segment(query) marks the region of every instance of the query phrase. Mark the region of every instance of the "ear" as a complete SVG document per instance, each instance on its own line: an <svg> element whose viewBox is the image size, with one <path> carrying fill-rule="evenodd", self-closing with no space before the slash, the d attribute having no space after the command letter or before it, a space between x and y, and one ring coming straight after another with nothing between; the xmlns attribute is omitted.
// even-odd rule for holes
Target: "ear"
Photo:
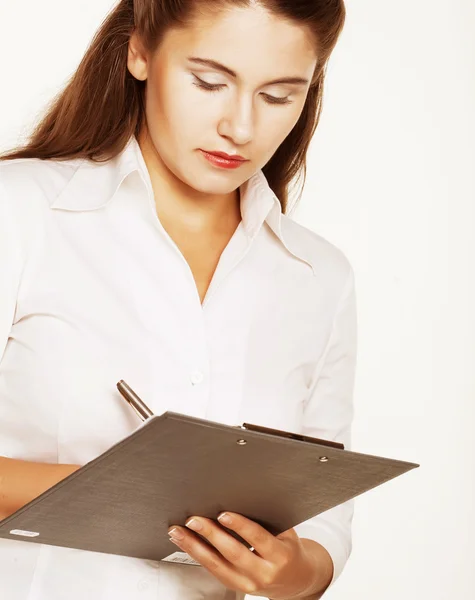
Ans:
<svg viewBox="0 0 475 600"><path fill-rule="evenodd" d="M144 81L148 78L148 57L137 34L133 32L130 38L128 46L128 53L127 66L129 71L137 80Z"/></svg>

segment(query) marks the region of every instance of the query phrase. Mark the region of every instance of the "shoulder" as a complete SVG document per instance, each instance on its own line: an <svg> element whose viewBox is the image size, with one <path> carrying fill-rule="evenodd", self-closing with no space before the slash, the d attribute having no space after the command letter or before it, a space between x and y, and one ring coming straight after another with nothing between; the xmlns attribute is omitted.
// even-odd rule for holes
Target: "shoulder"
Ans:
<svg viewBox="0 0 475 600"><path fill-rule="evenodd" d="M17 159L0 161L0 233L3 237L2 253L8 256L17 253L24 258L46 234L48 220L50 212L50 206L56 197L67 184L78 166L78 161L64 161L44 160L36 159Z"/></svg>
<svg viewBox="0 0 475 600"><path fill-rule="evenodd" d="M353 277L353 268L346 254L338 247L323 237L312 230L298 223L287 215L282 215L281 223L283 236L290 250L294 252L312 266L314 274L319 281L325 280L325 282L331 281L336 287L341 289L349 279Z"/></svg>
<svg viewBox="0 0 475 600"><path fill-rule="evenodd" d="M49 159L45 160L34 158L0 161L0 195L2 203L7 202L14 211L16 206L21 209L30 208L48 208L54 201L56 197L66 187L82 161L77 159L62 161Z"/></svg>
<svg viewBox="0 0 475 600"><path fill-rule="evenodd" d="M72 178L80 163L78 160L63 161L30 158L26 159L0 160L0 214L5 223L21 238L26 239L39 233L50 211L50 206Z"/></svg>

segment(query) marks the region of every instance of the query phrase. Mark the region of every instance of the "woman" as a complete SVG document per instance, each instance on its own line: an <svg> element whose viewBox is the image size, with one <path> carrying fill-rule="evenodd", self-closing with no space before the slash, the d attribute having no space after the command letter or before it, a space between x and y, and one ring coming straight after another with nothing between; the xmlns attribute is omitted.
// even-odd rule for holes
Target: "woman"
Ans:
<svg viewBox="0 0 475 600"><path fill-rule="evenodd" d="M168 409L233 425L246 421L350 444L356 347L355 287L352 267L340 249L287 217L289 183L305 170L306 153L320 115L325 67L342 28L345 14L342 0L307 0L277 1L121 0L102 25L74 76L39 125L27 146L4 156L0 168L0 275L3 287L0 302L0 475L3 485L0 509L4 518L136 429L137 418L117 392L116 382L125 378L156 414ZM352 502L347 502L275 537L242 515L231 514L234 529L249 539L255 553L238 543L218 521L195 517L213 547L204 544L191 527L174 526L176 544L202 565L173 564L0 539L0 580L14 600L113 599L242 599L245 593L272 598L319 598L340 574L351 552Z"/></svg>

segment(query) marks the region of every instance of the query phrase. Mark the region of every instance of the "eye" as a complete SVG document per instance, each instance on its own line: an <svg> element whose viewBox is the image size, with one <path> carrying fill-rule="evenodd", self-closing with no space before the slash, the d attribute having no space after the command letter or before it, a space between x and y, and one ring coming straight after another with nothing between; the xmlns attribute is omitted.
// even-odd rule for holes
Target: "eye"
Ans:
<svg viewBox="0 0 475 600"><path fill-rule="evenodd" d="M225 84L210 84L202 80L195 75L192 76L194 76L196 81L193 82L193 85L195 85L200 88L204 89L208 91L218 91L222 88L225 87Z"/></svg>
<svg viewBox="0 0 475 600"><path fill-rule="evenodd" d="M193 86L194 85L201 89L212 92L216 92L227 86L224 84L210 84L202 80L195 75L192 76L197 80L193 82ZM293 103L287 98L280 98L268 95L269 94L263 94L265 101L269 104L280 104L280 105Z"/></svg>

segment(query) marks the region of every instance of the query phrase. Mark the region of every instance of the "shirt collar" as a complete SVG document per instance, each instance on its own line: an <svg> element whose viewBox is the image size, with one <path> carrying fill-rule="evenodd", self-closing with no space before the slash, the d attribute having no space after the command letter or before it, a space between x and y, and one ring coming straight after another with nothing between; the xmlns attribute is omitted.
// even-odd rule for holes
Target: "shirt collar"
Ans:
<svg viewBox="0 0 475 600"><path fill-rule="evenodd" d="M135 136L131 136L124 149L112 159L102 162L95 162L85 159L74 160L78 165L73 175L52 203L50 208L72 211L89 211L98 209L111 202L125 179L134 172L138 172L149 193L149 197L153 198L152 183L139 145ZM280 202L270 187L262 170L258 170L250 179L243 183L240 189L242 222L246 233L252 240L257 234L265 221L284 246L292 255L308 264L316 276L316 268L309 247L291 226L290 219L282 214Z"/></svg>

